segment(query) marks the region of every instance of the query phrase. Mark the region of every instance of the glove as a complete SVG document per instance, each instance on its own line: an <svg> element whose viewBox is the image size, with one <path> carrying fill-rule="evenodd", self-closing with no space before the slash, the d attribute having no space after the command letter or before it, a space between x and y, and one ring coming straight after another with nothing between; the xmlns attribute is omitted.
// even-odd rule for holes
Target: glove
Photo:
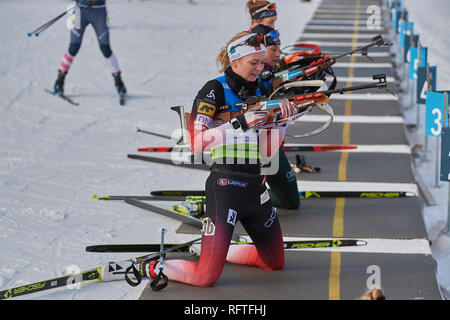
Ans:
<svg viewBox="0 0 450 320"><path fill-rule="evenodd" d="M263 125L270 118L269 111L247 111L230 120L230 123L233 129L238 133L242 133L252 128L257 128Z"/></svg>
<svg viewBox="0 0 450 320"><path fill-rule="evenodd" d="M280 108L281 110L281 117L284 119L289 118L293 116L298 113L298 109L295 103L290 102L288 99L285 98L281 100Z"/></svg>

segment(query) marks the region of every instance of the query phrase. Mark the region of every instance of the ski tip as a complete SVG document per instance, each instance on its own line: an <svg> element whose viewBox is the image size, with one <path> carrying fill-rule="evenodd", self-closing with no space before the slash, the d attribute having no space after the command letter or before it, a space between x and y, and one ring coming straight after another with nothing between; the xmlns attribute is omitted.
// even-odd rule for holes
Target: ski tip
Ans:
<svg viewBox="0 0 450 320"><path fill-rule="evenodd" d="M38 31L36 34L35 32L35 36L38 37L39 35Z"/></svg>
<svg viewBox="0 0 450 320"><path fill-rule="evenodd" d="M100 197L96 195L93 195L92 198L92 200L108 200L109 198L109 196L108 195L100 196Z"/></svg>
<svg viewBox="0 0 450 320"><path fill-rule="evenodd" d="M27 33L27 36L30 37L33 35L31 33Z"/></svg>
<svg viewBox="0 0 450 320"><path fill-rule="evenodd" d="M357 246L366 246L368 244L367 241L363 240L357 240L356 245Z"/></svg>

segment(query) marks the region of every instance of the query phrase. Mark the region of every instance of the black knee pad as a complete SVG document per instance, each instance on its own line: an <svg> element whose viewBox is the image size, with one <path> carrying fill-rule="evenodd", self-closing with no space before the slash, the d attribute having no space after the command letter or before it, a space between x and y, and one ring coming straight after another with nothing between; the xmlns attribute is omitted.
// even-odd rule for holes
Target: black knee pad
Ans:
<svg viewBox="0 0 450 320"><path fill-rule="evenodd" d="M100 46L100 50L101 50L105 58L109 58L112 54L112 51L109 44L101 44Z"/></svg>
<svg viewBox="0 0 450 320"><path fill-rule="evenodd" d="M68 51L71 56L75 56L78 52L81 46L81 43L70 43L70 45Z"/></svg>

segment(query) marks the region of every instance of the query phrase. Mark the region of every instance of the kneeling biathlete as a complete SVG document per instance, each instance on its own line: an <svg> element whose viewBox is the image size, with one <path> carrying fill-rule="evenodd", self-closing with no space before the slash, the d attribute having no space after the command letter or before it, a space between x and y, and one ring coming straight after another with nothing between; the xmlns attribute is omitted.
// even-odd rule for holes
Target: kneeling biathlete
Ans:
<svg viewBox="0 0 450 320"><path fill-rule="evenodd" d="M164 260L164 272L169 279L197 286L212 286L219 278L226 261L234 263L257 266L266 270L275 270L282 269L284 265L283 239L276 211L273 207L265 183L265 178L262 164L268 162L271 157L275 156L284 138L286 127L277 125L272 121L275 114L265 110L251 111L251 105L245 113L238 105L243 101L244 93L248 96L265 94L265 88L257 81L259 73L263 70L266 49L256 33L241 32L231 39L226 48L222 49L217 59L222 66L223 75L213 80L208 81L198 93L194 101L189 123L190 146L193 153L199 153L210 149L213 163L205 186L206 194L206 216L202 233L201 251L198 263L184 260ZM229 246L235 224L239 220L255 245ZM281 104L278 119L291 117L298 112L296 105L284 99ZM155 271L160 268L154 260L149 266L149 275L156 277Z"/></svg>

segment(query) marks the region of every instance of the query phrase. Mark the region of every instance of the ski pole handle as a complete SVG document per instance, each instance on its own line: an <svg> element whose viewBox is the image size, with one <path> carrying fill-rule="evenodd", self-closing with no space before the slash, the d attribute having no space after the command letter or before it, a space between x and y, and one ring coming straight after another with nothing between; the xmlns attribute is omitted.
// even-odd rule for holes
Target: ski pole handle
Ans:
<svg viewBox="0 0 450 320"><path fill-rule="evenodd" d="M57 21L64 16L71 10L75 7L83 4L86 0L83 0L79 1L68 9L66 10L62 13L55 17L51 19L44 24L32 31L28 33L27 34L28 37L30 37L34 34L35 36L39 36L39 34L55 23Z"/></svg>
<svg viewBox="0 0 450 320"><path fill-rule="evenodd" d="M126 269L125 274L125 279L128 284L132 286L137 286L141 283L142 279L142 277L140 273L137 269L135 265L136 265L136 262L133 258L131 265ZM131 272L134 276L136 280L134 281L127 275Z"/></svg>

